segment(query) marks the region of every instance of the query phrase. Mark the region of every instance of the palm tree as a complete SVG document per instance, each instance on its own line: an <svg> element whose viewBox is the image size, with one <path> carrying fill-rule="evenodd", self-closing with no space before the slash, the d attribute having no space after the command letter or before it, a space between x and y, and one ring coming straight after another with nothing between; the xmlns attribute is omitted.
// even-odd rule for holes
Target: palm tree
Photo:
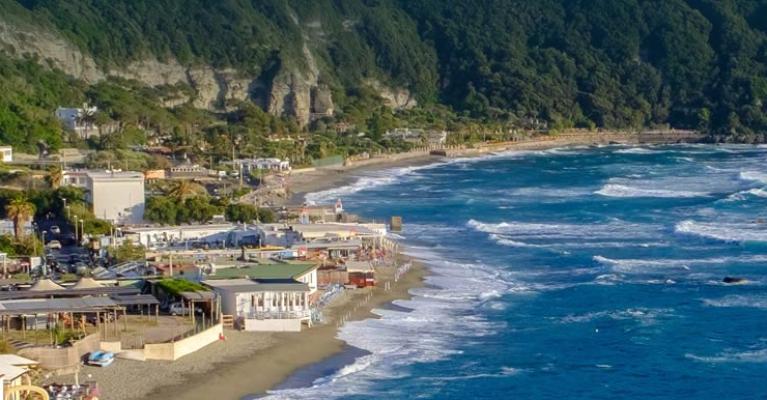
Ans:
<svg viewBox="0 0 767 400"><path fill-rule="evenodd" d="M48 168L48 175L45 177L51 187L54 189L58 189L61 185L63 178L64 173L61 167L57 165L55 165Z"/></svg>
<svg viewBox="0 0 767 400"><path fill-rule="evenodd" d="M177 183L167 191L167 195L172 198L179 201L184 201L188 198L194 197L206 193L205 188L198 184L189 180L182 180Z"/></svg>
<svg viewBox="0 0 767 400"><path fill-rule="evenodd" d="M6 207L6 215L13 221L14 229L14 234L16 238L20 238L22 235L22 226L33 217L36 210L34 204L30 203L25 197L17 197L10 202Z"/></svg>

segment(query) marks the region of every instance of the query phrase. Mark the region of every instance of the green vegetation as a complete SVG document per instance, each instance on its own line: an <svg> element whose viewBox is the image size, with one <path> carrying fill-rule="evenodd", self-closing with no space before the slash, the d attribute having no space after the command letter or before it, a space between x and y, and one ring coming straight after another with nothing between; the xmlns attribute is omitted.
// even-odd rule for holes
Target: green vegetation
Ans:
<svg viewBox="0 0 767 400"><path fill-rule="evenodd" d="M185 279L176 279L166 278L156 282L154 284L161 288L167 293L174 296L178 296L182 292L206 291L210 290L203 285L193 282L189 281Z"/></svg>
<svg viewBox="0 0 767 400"><path fill-rule="evenodd" d="M225 210L225 216L228 221L249 223L257 220L263 223L270 223L275 222L275 217L274 212L270 209L264 208L260 208L247 204L235 203L227 206Z"/></svg>
<svg viewBox="0 0 767 400"><path fill-rule="evenodd" d="M250 93L259 104L269 97L265 91L275 77L292 70L308 70L305 48L312 52L320 83L333 94L335 113L302 129L293 118L269 115L252 102L220 99L227 112L215 113L199 110L182 100L194 97L196 89L182 85L147 87L131 80L112 78L88 85L47 67L45 61L0 52L0 141L25 151L34 151L41 140L54 149L62 145L62 136L73 145L99 149L88 162L93 166L115 165L129 169L151 168L153 158L127 150L159 139L177 155L183 154L214 162L229 158L234 147L240 155L276 156L301 166L329 156L406 150L411 145L381 137L387 129L406 126L453 131L451 143L508 138L510 129L537 130L667 127L697 129L711 133L716 140L765 141L767 115L767 0L621 0L606 2L591 0L375 0L265 0L256 2L188 0L18 0L0 4L3 17L59 34L95 59L102 69L111 69L142 59L177 60L182 64L232 68L261 82ZM93 118L108 129L96 140L83 141L63 132L51 114L58 105L75 106L87 101L101 110ZM395 111L385 106L371 81L408 90L420 104L416 109ZM170 109L163 106L167 99L183 99Z"/></svg>
<svg viewBox="0 0 767 400"><path fill-rule="evenodd" d="M116 261L119 262L132 261L139 260L143 261L145 258L145 248L140 244L135 244L129 239L125 239L120 245L116 247L111 251Z"/></svg>
<svg viewBox="0 0 767 400"><path fill-rule="evenodd" d="M175 198L171 196L153 196L148 198L145 206L144 219L164 225L174 225L184 223L204 223L209 222L214 216L223 213L223 206L205 195L196 195L192 197Z"/></svg>

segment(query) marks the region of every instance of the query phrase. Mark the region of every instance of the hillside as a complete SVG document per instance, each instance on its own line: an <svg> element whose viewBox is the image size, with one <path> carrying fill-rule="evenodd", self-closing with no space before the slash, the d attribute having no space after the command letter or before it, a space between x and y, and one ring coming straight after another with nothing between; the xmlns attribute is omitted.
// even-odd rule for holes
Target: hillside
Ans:
<svg viewBox="0 0 767 400"><path fill-rule="evenodd" d="M341 147L331 128L340 123L371 134L381 146L380 132L397 124L443 127L462 127L469 121L523 127L531 120L545 120L551 128L586 127L625 128L665 125L708 131L720 139L763 142L767 122L767 0L539 0L262 0L0 0L0 140L28 149L41 139L56 147L62 138L50 113L58 105L97 104L118 127L180 134L179 145L192 143L191 135L209 135L199 126L222 120L237 125L248 114L258 123L243 126L246 131L259 130L259 135L305 131L325 133L328 140ZM97 144L108 149L113 143Z"/></svg>

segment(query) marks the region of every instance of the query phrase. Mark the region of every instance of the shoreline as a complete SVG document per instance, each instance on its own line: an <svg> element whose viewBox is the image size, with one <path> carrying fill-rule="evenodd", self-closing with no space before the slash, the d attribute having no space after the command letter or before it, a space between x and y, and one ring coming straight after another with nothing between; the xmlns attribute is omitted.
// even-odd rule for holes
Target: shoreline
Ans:
<svg viewBox="0 0 767 400"><path fill-rule="evenodd" d="M298 333L280 333L270 334L274 340L270 345L256 350L236 360L229 360L215 364L214 368L206 373L185 377L185 382L160 388L150 393L147 398L171 398L183 400L191 400L207 398L236 399L253 396L258 397L283 384L299 370L319 364L341 354L351 346L336 337L341 327L339 321L343 316L345 321L357 321L379 317L371 311L398 300L411 298L410 289L421 287L426 271L425 265L406 257L413 262L413 267L388 291L384 290L383 285L347 293L327 306L323 312L327 322ZM394 268L387 267L382 275L383 280L391 280Z"/></svg>
<svg viewBox="0 0 767 400"><path fill-rule="evenodd" d="M356 291L333 301L323 310L328 322L296 333L255 333L226 330L227 340L217 342L174 362L118 360L114 367L103 369L84 366L80 373L80 380L90 375L98 381L108 399L125 400L151 398L171 398L185 400L208 398L230 399L262 395L284 383L299 370L328 360L348 349L348 344L337 337L341 325L338 320L355 321L379 317L371 310L384 307L395 300L411 298L410 289L423 286L423 280L429 273L428 267L422 262L400 254L398 258L413 260L413 268L389 291L383 291L383 285ZM614 138L608 134L595 141L592 135L548 140L538 140L459 150L446 157L420 153L380 157L363 164L322 168L290 176L291 193L281 204L300 205L307 194L354 184L363 172L436 164L455 158L473 158L511 151L544 150L569 146L610 144ZM393 267L382 268L381 282L387 280L386 271L393 275ZM57 378L62 382L73 381L72 375ZM360 303L371 293L367 302ZM627 142L620 144L638 144Z"/></svg>

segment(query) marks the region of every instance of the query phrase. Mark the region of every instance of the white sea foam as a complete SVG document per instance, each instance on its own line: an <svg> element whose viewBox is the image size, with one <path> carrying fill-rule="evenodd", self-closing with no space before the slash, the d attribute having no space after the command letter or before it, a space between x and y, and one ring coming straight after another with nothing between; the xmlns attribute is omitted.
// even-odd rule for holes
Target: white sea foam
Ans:
<svg viewBox="0 0 767 400"><path fill-rule="evenodd" d="M289 399L338 398L354 395L369 395L371 381L395 377L402 366L414 363L438 361L459 353L454 344L470 337L477 337L491 334L504 328L504 323L489 321L475 313L477 307L485 303L491 303L505 293L516 290L517 286L503 277L497 269L483 264L468 264L452 262L444 259L427 249L410 246L405 253L422 258L435 272L426 277L426 286L411 291L414 296L411 300L401 300L394 303L413 311L407 312L384 309L374 310L381 318L351 322L344 325L339 334L339 338L354 346L370 352L331 376L316 380L311 387L273 391L268 398ZM491 375L510 375L519 372L512 369L497 372Z"/></svg>
<svg viewBox="0 0 767 400"><path fill-rule="evenodd" d="M695 259L613 259L598 255L595 255L593 260L603 265L610 267L612 271L626 273L639 272L639 273L651 270L670 268L675 268L688 269L694 266L717 265L733 264L734 263L743 264L762 263L767 262L767 255L735 256L729 256Z"/></svg>
<svg viewBox="0 0 767 400"><path fill-rule="evenodd" d="M763 363L767 362L767 349L756 349L758 350L740 351L728 350L713 356L701 356L689 353L685 354L685 357L696 361L708 363Z"/></svg>
<svg viewBox="0 0 767 400"><path fill-rule="evenodd" d="M763 188L753 188L751 189L745 190L734 193L728 196L725 201L735 202L733 201L743 201L747 200L750 196L763 198L767 198L767 191Z"/></svg>
<svg viewBox="0 0 767 400"><path fill-rule="evenodd" d="M636 154L641 155L654 154L659 154L665 152L661 150L655 150L642 147L629 147L631 148L620 149L615 151L615 153L626 154Z"/></svg>
<svg viewBox="0 0 767 400"><path fill-rule="evenodd" d="M472 219L467 222L467 226L477 231L496 235L500 237L517 241L524 241L524 239L541 240L569 240L576 241L590 240L594 241L603 240L615 241L623 239L634 241L641 239L657 239L661 231L662 227L650 224L631 223L619 220L615 220L605 223L579 224L520 222L513 221L496 223L486 223Z"/></svg>
<svg viewBox="0 0 767 400"><path fill-rule="evenodd" d="M730 295L717 299L702 299L703 303L708 306L721 308L740 307L750 308L767 309L767 296L753 295Z"/></svg>
<svg viewBox="0 0 767 400"><path fill-rule="evenodd" d="M623 320L633 320L644 326L654 325L660 317L667 317L672 315L673 310L668 308L629 308L624 310L608 310L595 312L591 312L583 314L572 314L561 318L558 322L567 324L572 323L584 323L602 319Z"/></svg>
<svg viewBox="0 0 767 400"><path fill-rule="evenodd" d="M744 171L740 173L740 179L750 181L754 181L762 183L767 184L767 173L758 171Z"/></svg>
<svg viewBox="0 0 767 400"><path fill-rule="evenodd" d="M607 183L599 190L593 193L608 197L617 197L621 198L636 197L672 198L686 198L705 197L711 194L706 192L701 192L681 190L636 187L620 184L615 184Z"/></svg>
<svg viewBox="0 0 767 400"><path fill-rule="evenodd" d="M767 223L706 223L689 220L685 220L676 224L675 231L682 234L687 234L729 242L767 242Z"/></svg>
<svg viewBox="0 0 767 400"><path fill-rule="evenodd" d="M524 370L511 367L502 367L498 372L490 373L482 373L453 376L441 376L419 377L419 379L424 380L453 381L456 381L491 378L504 378L522 373Z"/></svg>
<svg viewBox="0 0 767 400"><path fill-rule="evenodd" d="M407 177L411 177L418 171L427 168L435 167L432 165L422 165L424 166L409 167L386 169L378 171L370 171L361 175L351 184L321 191L307 194L305 198L307 202L316 203L322 203L333 202L337 199L356 193L363 190L389 185L400 182Z"/></svg>

